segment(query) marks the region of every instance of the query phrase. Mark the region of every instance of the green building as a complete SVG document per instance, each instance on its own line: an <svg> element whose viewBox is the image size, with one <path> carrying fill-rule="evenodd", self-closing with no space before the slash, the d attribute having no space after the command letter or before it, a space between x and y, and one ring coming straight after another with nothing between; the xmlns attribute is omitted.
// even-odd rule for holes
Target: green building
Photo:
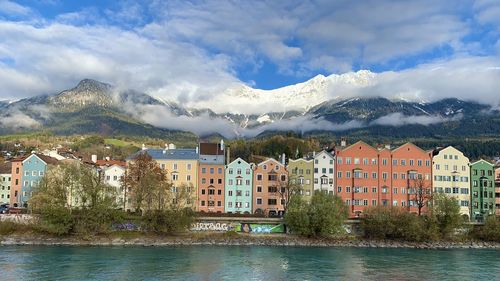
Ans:
<svg viewBox="0 0 500 281"><path fill-rule="evenodd" d="M296 160L290 159L287 168L289 173L290 181L291 185L299 185L301 192L305 199L309 200L313 194L314 187L313 183L314 175L314 168L313 159L309 159L309 160L301 158Z"/></svg>
<svg viewBox="0 0 500 281"><path fill-rule="evenodd" d="M253 174L254 170L253 165L248 163L241 158L237 158L226 166L225 171L225 213L239 213L252 214L252 201Z"/></svg>
<svg viewBox="0 0 500 281"><path fill-rule="evenodd" d="M495 201L494 168L493 164L481 159L481 160L475 162L470 165L471 181L471 221L483 221L486 216L495 214Z"/></svg>

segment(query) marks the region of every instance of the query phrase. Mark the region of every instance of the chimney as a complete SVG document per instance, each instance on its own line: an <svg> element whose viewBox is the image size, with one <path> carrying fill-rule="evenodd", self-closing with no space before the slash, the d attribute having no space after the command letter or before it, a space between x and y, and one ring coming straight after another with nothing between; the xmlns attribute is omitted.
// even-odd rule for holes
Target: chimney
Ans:
<svg viewBox="0 0 500 281"><path fill-rule="evenodd" d="M347 145L347 141L346 137L342 137L341 140L341 147L346 147Z"/></svg>
<svg viewBox="0 0 500 281"><path fill-rule="evenodd" d="M199 152L199 147L197 145L196 150L196 154L200 153Z"/></svg>
<svg viewBox="0 0 500 281"><path fill-rule="evenodd" d="M390 150L391 149L391 145L389 144L385 144L384 148L385 146L385 148Z"/></svg>
<svg viewBox="0 0 500 281"><path fill-rule="evenodd" d="M220 144L220 150L224 150L224 143L223 139L221 139Z"/></svg>
<svg viewBox="0 0 500 281"><path fill-rule="evenodd" d="M142 144L142 150L146 150L147 149L145 145L146 144Z"/></svg>
<svg viewBox="0 0 500 281"><path fill-rule="evenodd" d="M285 153L283 153L281 159L282 157L281 161L282 159L282 165L285 166L286 164L286 160L285 162L286 158L286 157Z"/></svg>
<svg viewBox="0 0 500 281"><path fill-rule="evenodd" d="M105 158L106 161L110 161L110 157L108 156L106 157Z"/></svg>
<svg viewBox="0 0 500 281"><path fill-rule="evenodd" d="M166 143L165 142L165 147L164 151L168 150L169 149L169 145Z"/></svg>
<svg viewBox="0 0 500 281"><path fill-rule="evenodd" d="M175 144L171 143L168 145L168 149L176 149L176 148Z"/></svg>
<svg viewBox="0 0 500 281"><path fill-rule="evenodd" d="M316 155L316 152L314 150L313 153L313 159Z"/></svg>
<svg viewBox="0 0 500 281"><path fill-rule="evenodd" d="M91 161L94 163L98 162L97 161L97 155L91 155Z"/></svg>
<svg viewBox="0 0 500 281"><path fill-rule="evenodd" d="M226 164L229 164L230 162L230 147L228 144L226 152Z"/></svg>

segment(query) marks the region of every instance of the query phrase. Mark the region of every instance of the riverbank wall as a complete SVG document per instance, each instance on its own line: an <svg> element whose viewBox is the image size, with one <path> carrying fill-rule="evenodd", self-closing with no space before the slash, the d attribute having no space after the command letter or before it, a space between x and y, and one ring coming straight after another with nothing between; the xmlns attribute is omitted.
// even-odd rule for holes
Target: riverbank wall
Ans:
<svg viewBox="0 0 500 281"><path fill-rule="evenodd" d="M0 245L5 246L21 245L25 246L30 245L63 246L149 246L153 247L162 246L193 246L197 245L210 246L258 246L281 247L352 247L375 248L402 248L425 249L495 249L500 250L500 243L473 241L452 241L412 242L385 240L343 239L317 239L303 238L287 234L260 235L252 234L234 234L229 236L225 234L217 233L205 233L204 235L192 234L186 234L175 236L153 236L138 233L136 237L113 235L112 236L94 237L90 239L84 239L77 237L50 237L23 235L12 235L0 237Z"/></svg>

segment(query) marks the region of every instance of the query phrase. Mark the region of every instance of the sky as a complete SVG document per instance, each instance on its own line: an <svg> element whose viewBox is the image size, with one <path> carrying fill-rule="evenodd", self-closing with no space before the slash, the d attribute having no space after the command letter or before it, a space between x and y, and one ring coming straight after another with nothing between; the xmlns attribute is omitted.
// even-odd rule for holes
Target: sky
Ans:
<svg viewBox="0 0 500 281"><path fill-rule="evenodd" d="M122 1L0 0L0 99L16 99L42 94L50 94L75 86L81 79L90 78L124 87L137 89L156 96L186 102L214 97L229 87L241 84L260 89L273 89L305 81L319 74L327 76L367 70L377 74L376 86L355 91L361 94L365 92L386 93L396 90L428 98L457 96L466 99L477 99L485 103L492 99L498 104L500 97L500 0L467 0L459 1L439 0L399 1L389 0L343 1L324 0L310 1L174 1Z"/></svg>

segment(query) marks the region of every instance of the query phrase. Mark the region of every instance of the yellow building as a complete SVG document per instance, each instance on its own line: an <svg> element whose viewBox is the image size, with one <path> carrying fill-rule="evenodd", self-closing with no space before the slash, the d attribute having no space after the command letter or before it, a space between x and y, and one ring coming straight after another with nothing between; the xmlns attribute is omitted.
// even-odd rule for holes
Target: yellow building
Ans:
<svg viewBox="0 0 500 281"><path fill-rule="evenodd" d="M470 209L470 173L469 160L462 152L451 146L434 151L433 156L433 164L432 168L434 193L442 193L448 196L456 198L460 207L460 213L469 219Z"/></svg>
<svg viewBox="0 0 500 281"><path fill-rule="evenodd" d="M167 171L168 179L172 182L174 190L179 191L178 188L185 186L189 188L189 193L191 194L189 202L189 206L196 210L198 189L198 158L199 160L198 148L190 149L177 149L174 145L170 144L163 149L157 149L143 148L143 150L138 152L139 153L147 152L151 156L154 161L156 161L161 168ZM135 154L128 158L128 162L134 159Z"/></svg>

